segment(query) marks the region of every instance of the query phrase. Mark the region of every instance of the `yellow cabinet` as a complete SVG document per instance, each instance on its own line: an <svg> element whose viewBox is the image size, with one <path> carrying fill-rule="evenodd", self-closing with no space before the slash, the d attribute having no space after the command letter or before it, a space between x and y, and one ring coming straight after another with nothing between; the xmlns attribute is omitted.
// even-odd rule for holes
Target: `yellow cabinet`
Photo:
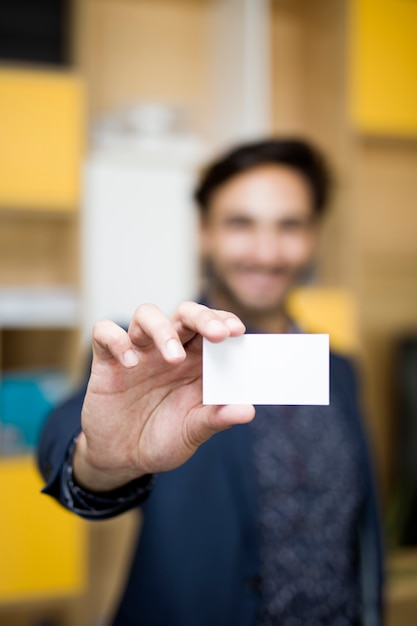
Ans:
<svg viewBox="0 0 417 626"><path fill-rule="evenodd" d="M18 208L44 210L75 210L79 204L80 190L80 166L84 140L84 101L82 83L74 74L55 71L3 68L0 72L0 208Z"/></svg>
<svg viewBox="0 0 417 626"><path fill-rule="evenodd" d="M349 36L350 76L350 117L354 127L362 133L403 136L417 136L417 3L413 0L350 0L350 32Z"/></svg>
<svg viewBox="0 0 417 626"><path fill-rule="evenodd" d="M0 479L2 499L2 512L0 518L0 552L1 556L0 579L0 606L12 602L18 602L40 599L62 598L80 594L85 590L87 578L87 531L86 522L66 511L49 497L40 493L42 481L31 457L0 458Z"/></svg>

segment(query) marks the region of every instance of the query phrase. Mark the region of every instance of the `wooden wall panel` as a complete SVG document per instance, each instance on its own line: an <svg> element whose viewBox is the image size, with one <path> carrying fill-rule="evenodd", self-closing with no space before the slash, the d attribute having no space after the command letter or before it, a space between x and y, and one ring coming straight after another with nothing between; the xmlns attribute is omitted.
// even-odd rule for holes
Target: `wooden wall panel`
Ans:
<svg viewBox="0 0 417 626"><path fill-rule="evenodd" d="M417 142L406 142L373 140L357 140L352 167L352 197L355 217L354 236L355 255L357 260L355 282L363 303L362 315L365 323L376 328L393 329L397 334L411 328L417 329Z"/></svg>
<svg viewBox="0 0 417 626"><path fill-rule="evenodd" d="M393 383L395 375L395 354L397 341L406 334L417 333L417 142L410 141L368 140L356 138L351 169L352 173L352 203L354 214L354 232L352 242L352 252L355 257L355 274L354 283L360 306L367 396L372 423L372 431L375 442L387 501L394 481L395 437L398 420L398 408L395 402Z"/></svg>
<svg viewBox="0 0 417 626"><path fill-rule="evenodd" d="M184 107L189 113L194 127L198 130L206 130L208 90L207 82L208 64L207 52L208 38L206 13L209 0L178 0L174 2L166 0L75 0L75 25L74 58L86 80L90 111L94 115L141 101L160 101Z"/></svg>
<svg viewBox="0 0 417 626"><path fill-rule="evenodd" d="M344 116L346 81L345 76L345 17L346 9L344 0L273 0L271 28L272 52L273 131L281 135L298 135L312 140L326 155L334 174L334 191L329 213L326 221L323 247L318 266L318 275L321 281L329 284L350 285L352 271L348 250L351 225L351 214L349 206L348 164L349 156L349 139Z"/></svg>
<svg viewBox="0 0 417 626"><path fill-rule="evenodd" d="M78 285L78 216L74 214L58 215L17 212L0 213L0 285L46 285L57 284Z"/></svg>

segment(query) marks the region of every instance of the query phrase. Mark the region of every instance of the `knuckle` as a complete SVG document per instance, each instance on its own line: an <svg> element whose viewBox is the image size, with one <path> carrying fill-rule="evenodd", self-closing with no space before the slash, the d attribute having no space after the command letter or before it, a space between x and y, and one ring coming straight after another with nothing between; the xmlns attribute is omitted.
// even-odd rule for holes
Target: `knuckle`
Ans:
<svg viewBox="0 0 417 626"><path fill-rule="evenodd" d="M93 338L98 339L99 339L105 334L108 329L108 328L111 323L109 320L100 320L95 322L93 328L92 332Z"/></svg>
<svg viewBox="0 0 417 626"><path fill-rule="evenodd" d="M194 311L196 312L200 310L207 309L206 305L199 304L193 301L188 300L181 303L178 308L178 312L181 314L188 314Z"/></svg>
<svg viewBox="0 0 417 626"><path fill-rule="evenodd" d="M138 306L135 310L134 314L134 318L139 319L143 317L143 316L147 316L149 313L154 312L158 309L157 308L156 306L150 303L142 303L142 304Z"/></svg>
<svg viewBox="0 0 417 626"><path fill-rule="evenodd" d="M177 336L172 323L156 305L144 303L136 310L134 318L129 328L129 334L134 337L136 342L140 342L141 345L151 342L155 342L159 343L164 340Z"/></svg>
<svg viewBox="0 0 417 626"><path fill-rule="evenodd" d="M182 317L188 311L191 304L191 302L189 301L184 301L178 306L177 311L177 316Z"/></svg>
<svg viewBox="0 0 417 626"><path fill-rule="evenodd" d="M126 342L125 337L126 333L123 329L113 322L108 320L103 320L95 323L93 329L93 340L100 344L108 347L112 346L113 349L123 349Z"/></svg>

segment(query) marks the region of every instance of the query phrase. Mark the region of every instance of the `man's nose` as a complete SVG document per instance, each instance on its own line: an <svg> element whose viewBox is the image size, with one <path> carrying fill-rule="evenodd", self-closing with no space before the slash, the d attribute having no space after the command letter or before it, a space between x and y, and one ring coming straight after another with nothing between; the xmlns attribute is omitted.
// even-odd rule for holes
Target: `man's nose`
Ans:
<svg viewBox="0 0 417 626"><path fill-rule="evenodd" d="M274 265L279 264L282 260L282 247L279 235L273 227L269 228L267 227L258 231L255 235L253 243L253 253L254 257L259 264L268 265Z"/></svg>

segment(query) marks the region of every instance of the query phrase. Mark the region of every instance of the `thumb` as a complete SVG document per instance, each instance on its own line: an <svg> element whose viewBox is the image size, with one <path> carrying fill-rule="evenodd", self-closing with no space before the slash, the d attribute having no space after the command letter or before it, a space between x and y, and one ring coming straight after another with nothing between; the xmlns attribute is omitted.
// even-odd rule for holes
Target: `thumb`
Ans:
<svg viewBox="0 0 417 626"><path fill-rule="evenodd" d="M186 431L185 435L189 446L193 448L198 447L216 433L236 425L248 423L253 420L255 413L255 409L253 405L231 405L211 406L207 405L202 407L193 419L189 420L186 425Z"/></svg>

